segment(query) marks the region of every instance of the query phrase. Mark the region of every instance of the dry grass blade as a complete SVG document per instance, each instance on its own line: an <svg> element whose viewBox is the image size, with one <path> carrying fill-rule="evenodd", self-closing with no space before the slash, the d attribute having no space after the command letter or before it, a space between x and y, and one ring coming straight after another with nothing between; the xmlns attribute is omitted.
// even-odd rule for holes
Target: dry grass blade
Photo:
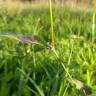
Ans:
<svg viewBox="0 0 96 96"><path fill-rule="evenodd" d="M20 35L8 34L1 34L0 37L6 37L10 39L14 39L20 41L24 43L33 43L34 42L35 43L39 41L39 38L37 36L33 35L29 36L30 35Z"/></svg>
<svg viewBox="0 0 96 96"><path fill-rule="evenodd" d="M17 36L17 37L20 41L25 43L36 42L38 41L38 37L33 35L31 36L25 35L21 35L23 36Z"/></svg>

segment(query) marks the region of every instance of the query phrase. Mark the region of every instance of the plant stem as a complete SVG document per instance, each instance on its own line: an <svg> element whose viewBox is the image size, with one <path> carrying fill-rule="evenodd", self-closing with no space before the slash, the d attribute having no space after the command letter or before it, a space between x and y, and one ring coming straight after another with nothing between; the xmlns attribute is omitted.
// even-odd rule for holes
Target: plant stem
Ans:
<svg viewBox="0 0 96 96"><path fill-rule="evenodd" d="M51 29L51 41L53 48L54 46L54 33L53 24L53 20L52 7L52 0L49 0L50 12L50 17Z"/></svg>
<svg viewBox="0 0 96 96"><path fill-rule="evenodd" d="M63 94L63 96L65 96L67 92L69 85L69 83L68 83Z"/></svg>
<svg viewBox="0 0 96 96"><path fill-rule="evenodd" d="M66 68L66 67L62 61L54 48L52 50L56 56L59 61L60 61L62 66L66 73L69 77L69 78L72 82L73 84L74 81L68 70L68 68ZM69 62L69 61L68 60L68 62Z"/></svg>
<svg viewBox="0 0 96 96"><path fill-rule="evenodd" d="M95 12L93 13L92 22L92 43L94 43L94 39L95 27Z"/></svg>

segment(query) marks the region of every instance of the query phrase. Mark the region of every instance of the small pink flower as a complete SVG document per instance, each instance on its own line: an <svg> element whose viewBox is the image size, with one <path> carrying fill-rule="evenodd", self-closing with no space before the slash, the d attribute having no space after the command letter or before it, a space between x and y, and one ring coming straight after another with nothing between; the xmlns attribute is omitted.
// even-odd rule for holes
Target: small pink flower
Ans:
<svg viewBox="0 0 96 96"><path fill-rule="evenodd" d="M48 46L48 49L52 49L53 47L52 43L51 45L50 43Z"/></svg>

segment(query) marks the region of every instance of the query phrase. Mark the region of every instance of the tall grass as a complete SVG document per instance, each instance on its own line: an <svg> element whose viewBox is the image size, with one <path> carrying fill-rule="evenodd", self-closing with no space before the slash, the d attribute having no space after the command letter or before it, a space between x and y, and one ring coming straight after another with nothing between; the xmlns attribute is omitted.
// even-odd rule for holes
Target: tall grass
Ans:
<svg viewBox="0 0 96 96"><path fill-rule="evenodd" d="M51 30L51 37L50 35L51 39L52 47L54 47L54 33L53 24L53 20L52 7L52 0L49 0L50 12L50 18Z"/></svg>
<svg viewBox="0 0 96 96"><path fill-rule="evenodd" d="M96 62L95 57L96 59L96 54L95 37L94 39L95 35L96 34L92 35L95 31L92 34L92 19L93 13L91 10L87 11L81 10L76 11L76 9L72 9L68 7L53 9L54 10L54 14L52 14L53 10L52 12L51 0L50 1L50 15L49 12L49 7L44 9L45 8L26 8L21 11L16 13L12 15L10 12L3 8L0 12L0 67L0 85L1 83L0 90L0 96L19 96L17 95L24 96L71 96L69 95L76 96L86 96L91 95L95 96L96 92L96 84L95 86L96 81L95 78ZM47 48L47 44L50 40L48 37L50 31L50 27L51 25L51 41L53 48L55 44L55 50L54 48L51 50ZM62 43L59 43L59 32L63 32L62 33L61 37ZM35 41L31 39L36 35L36 42L32 42ZM55 43L54 40L54 31L55 33ZM92 43L92 37L94 41L94 43L93 43ZM1 19L4 18L6 19ZM54 29L53 27L54 24Z"/></svg>

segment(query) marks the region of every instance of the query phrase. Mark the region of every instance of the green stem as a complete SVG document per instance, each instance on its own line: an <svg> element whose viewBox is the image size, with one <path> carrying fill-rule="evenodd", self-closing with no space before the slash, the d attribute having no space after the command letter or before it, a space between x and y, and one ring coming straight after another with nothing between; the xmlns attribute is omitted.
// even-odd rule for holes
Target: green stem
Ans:
<svg viewBox="0 0 96 96"><path fill-rule="evenodd" d="M94 43L94 39L95 27L95 12L93 13L92 22L92 43Z"/></svg>
<svg viewBox="0 0 96 96"><path fill-rule="evenodd" d="M50 12L50 17L51 29L51 41L53 48L54 46L54 33L53 24L53 20L52 7L52 0L49 0Z"/></svg>
<svg viewBox="0 0 96 96"><path fill-rule="evenodd" d="M72 82L73 84L74 81L68 70L68 68L66 68L66 67L62 61L54 48L52 50L56 56L59 61L60 61L62 66L69 78Z"/></svg>

